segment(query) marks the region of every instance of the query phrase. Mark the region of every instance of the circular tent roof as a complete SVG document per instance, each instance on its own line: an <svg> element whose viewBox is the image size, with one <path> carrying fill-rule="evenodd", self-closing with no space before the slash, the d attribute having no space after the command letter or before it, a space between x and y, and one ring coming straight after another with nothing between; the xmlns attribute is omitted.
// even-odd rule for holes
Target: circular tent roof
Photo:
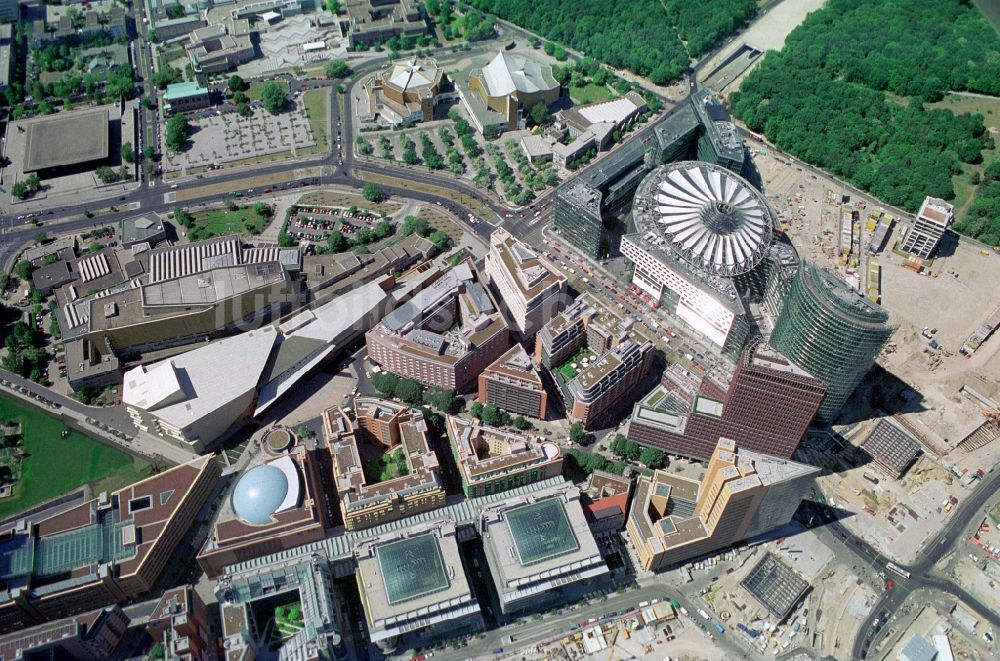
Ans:
<svg viewBox="0 0 1000 661"><path fill-rule="evenodd" d="M235 487L231 497L232 506L237 516L249 524L264 525L271 523L271 515L280 509L289 492L289 484L288 479L282 470L269 464L263 464L252 469L241 477Z"/></svg>
<svg viewBox="0 0 1000 661"><path fill-rule="evenodd" d="M433 85L438 77L438 69L432 60L418 60L414 58L406 61L396 61L392 66L387 79L389 83L402 90L406 90Z"/></svg>
<svg viewBox="0 0 1000 661"><path fill-rule="evenodd" d="M650 207L648 211L672 251L696 269L716 275L733 276L752 270L765 255L771 243L774 220L771 210L762 196L746 180L725 168L702 162L680 162L656 168L640 186L636 199L643 198Z"/></svg>

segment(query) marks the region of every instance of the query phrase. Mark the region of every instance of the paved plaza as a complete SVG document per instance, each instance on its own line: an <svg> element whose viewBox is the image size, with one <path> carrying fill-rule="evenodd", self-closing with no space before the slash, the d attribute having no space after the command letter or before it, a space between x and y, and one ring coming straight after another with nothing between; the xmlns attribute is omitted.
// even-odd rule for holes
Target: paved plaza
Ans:
<svg viewBox="0 0 1000 661"><path fill-rule="evenodd" d="M274 116L261 108L255 108L253 116L246 118L240 117L235 111L190 121L192 127L188 149L178 153L166 151L166 171L175 171L221 164L253 159L272 160L263 157L289 152L288 157L295 156L295 150L315 146L315 137L312 133L301 99L295 99L293 109Z"/></svg>

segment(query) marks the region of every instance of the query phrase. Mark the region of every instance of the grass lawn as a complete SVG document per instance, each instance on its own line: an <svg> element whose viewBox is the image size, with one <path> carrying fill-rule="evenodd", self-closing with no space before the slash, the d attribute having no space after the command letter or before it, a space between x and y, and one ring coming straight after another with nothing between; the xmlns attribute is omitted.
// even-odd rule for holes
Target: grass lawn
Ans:
<svg viewBox="0 0 1000 661"><path fill-rule="evenodd" d="M587 358L594 359L596 356L585 347L581 347L570 359L557 368L557 371L564 382L568 382L574 379L582 368L582 359ZM573 368L573 363L577 363L577 368Z"/></svg>
<svg viewBox="0 0 1000 661"><path fill-rule="evenodd" d="M1000 503L990 512L990 517L995 525L1000 525Z"/></svg>
<svg viewBox="0 0 1000 661"><path fill-rule="evenodd" d="M258 81L250 84L249 88L245 91L247 96L251 101L260 101L263 87L268 81ZM287 82L282 80L275 81L280 85L287 96L289 93L289 87Z"/></svg>
<svg viewBox="0 0 1000 661"><path fill-rule="evenodd" d="M330 92L327 87L306 91L302 96L303 102L312 134L317 145L325 148L328 144L327 128L328 124L327 115Z"/></svg>
<svg viewBox="0 0 1000 661"><path fill-rule="evenodd" d="M85 484L90 484L94 493L114 490L145 478L150 464L74 430L65 439L59 435L66 427L60 419L19 401L0 395L0 422L19 420L24 424L22 445L25 451L20 478L13 488L13 495L0 499L0 518L10 516L32 506L76 489Z"/></svg>
<svg viewBox="0 0 1000 661"><path fill-rule="evenodd" d="M596 102L607 101L617 97L615 94L605 86L601 86L591 83L581 87L570 87L570 96L577 104L587 104Z"/></svg>
<svg viewBox="0 0 1000 661"><path fill-rule="evenodd" d="M194 228L188 231L188 235L191 240L203 240L211 237L246 233L259 234L270 220L255 213L251 207L245 207L232 211L225 209L216 209L192 213L194 221Z"/></svg>

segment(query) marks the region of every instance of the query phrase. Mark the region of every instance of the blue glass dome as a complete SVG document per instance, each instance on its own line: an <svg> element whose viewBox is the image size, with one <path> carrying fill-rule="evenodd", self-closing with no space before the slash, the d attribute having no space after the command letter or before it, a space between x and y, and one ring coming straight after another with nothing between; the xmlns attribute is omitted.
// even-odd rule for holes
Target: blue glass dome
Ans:
<svg viewBox="0 0 1000 661"><path fill-rule="evenodd" d="M243 475L236 485L231 497L231 504L237 516L248 523L256 525L265 525L271 523L271 515L278 510L288 494L289 486L287 477L279 468L266 464L254 468Z"/></svg>

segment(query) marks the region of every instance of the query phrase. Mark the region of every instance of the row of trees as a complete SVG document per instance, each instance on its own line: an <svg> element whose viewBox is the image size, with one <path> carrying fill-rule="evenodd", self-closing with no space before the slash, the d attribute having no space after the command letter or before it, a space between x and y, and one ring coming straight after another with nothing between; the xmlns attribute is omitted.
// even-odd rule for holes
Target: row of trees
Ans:
<svg viewBox="0 0 1000 661"><path fill-rule="evenodd" d="M392 235L394 231L393 225L388 220L382 220L371 228L362 226L349 238L342 232L338 230L329 232L326 237L325 249L318 252L340 253L356 247L365 246L382 240Z"/></svg>
<svg viewBox="0 0 1000 661"><path fill-rule="evenodd" d="M2 360L3 368L36 382L42 383L45 379L45 369L48 358L44 348L44 339L42 335L34 325L36 317L32 316L32 325L19 320L15 323L10 333L5 339L4 344L6 352Z"/></svg>
<svg viewBox="0 0 1000 661"><path fill-rule="evenodd" d="M410 215L405 217L402 230L404 237L414 233L431 241L438 249L443 251L448 248L451 242L449 235L441 230L434 230L430 225L427 220L414 216Z"/></svg>
<svg viewBox="0 0 1000 661"><path fill-rule="evenodd" d="M570 470L576 470L584 473L589 474L596 470L602 470L620 475L624 472L626 465L625 461L616 461L610 460L597 453L588 452L575 448L571 448L566 452L565 463L566 467Z"/></svg>
<svg viewBox="0 0 1000 661"><path fill-rule="evenodd" d="M495 427L513 426L517 429L523 431L531 428L531 424L524 416L520 415L513 417L507 412L499 408L495 404L489 403L484 405L480 402L476 401L470 406L470 414L474 417L480 420L483 424Z"/></svg>
<svg viewBox="0 0 1000 661"><path fill-rule="evenodd" d="M958 231L977 238L985 243L995 246L1000 246L1000 160L986 167L983 174L978 181L974 178L973 182L978 184L973 201L963 218L953 226Z"/></svg>
<svg viewBox="0 0 1000 661"><path fill-rule="evenodd" d="M631 461L637 461L651 469L663 468L667 462L666 453L656 448L642 446L634 441L626 439L623 435L617 434L611 443L610 450L617 457Z"/></svg>
<svg viewBox="0 0 1000 661"><path fill-rule="evenodd" d="M427 405L442 413L451 413L455 406L454 391L434 386L424 387L420 382L388 372L381 372L372 375L371 380L373 386L380 395L388 398L395 397L412 406Z"/></svg>
<svg viewBox="0 0 1000 661"><path fill-rule="evenodd" d="M762 133L778 147L828 171L891 204L915 212L926 195L954 199L953 176L962 172L962 165L981 162L983 148L993 145L980 116L927 108L922 101L937 99L947 87L991 89L979 81L978 73L991 68L999 82L1000 36L988 33L988 27L973 7L930 0L841 0L813 13L789 35L782 52L768 54L731 97L732 111L753 131ZM879 25L879 39L847 49L844 45L855 42L859 24ZM952 74L938 80L935 71L946 65ZM907 100L889 99L883 90L911 97Z"/></svg>

